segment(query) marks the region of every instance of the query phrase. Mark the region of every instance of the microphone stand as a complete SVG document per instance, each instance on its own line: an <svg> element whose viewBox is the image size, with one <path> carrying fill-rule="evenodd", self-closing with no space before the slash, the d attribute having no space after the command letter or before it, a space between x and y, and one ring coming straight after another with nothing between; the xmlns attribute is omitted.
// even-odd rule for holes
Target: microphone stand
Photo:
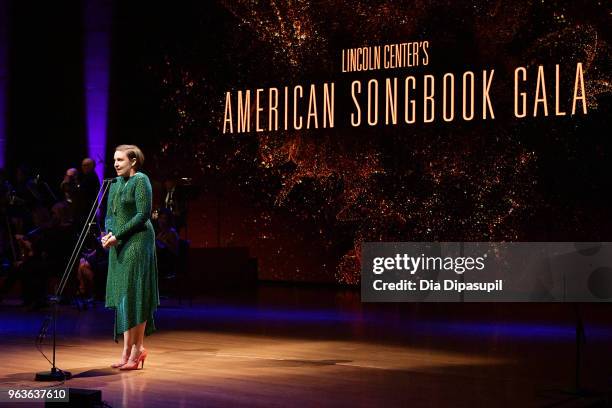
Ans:
<svg viewBox="0 0 612 408"><path fill-rule="evenodd" d="M51 316L47 316L42 324L36 339L36 347L52 366L50 371L38 372L35 377L35 381L64 381L71 378L71 373L57 368L56 363L56 337L58 312L60 297L67 283L73 269L78 259L85 241L89 233L92 224L95 224L94 219L100 207L102 200L106 194L110 186L117 179L104 179L89 213L63 274L59 282L54 296L50 299L52 304L53 310ZM46 337L50 323L52 325L53 335L53 350L52 361L47 357L42 350L42 344Z"/></svg>

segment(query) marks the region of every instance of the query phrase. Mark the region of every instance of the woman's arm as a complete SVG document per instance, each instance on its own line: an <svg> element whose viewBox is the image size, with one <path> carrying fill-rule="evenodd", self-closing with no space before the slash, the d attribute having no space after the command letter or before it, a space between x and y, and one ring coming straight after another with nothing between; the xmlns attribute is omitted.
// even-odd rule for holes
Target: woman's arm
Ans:
<svg viewBox="0 0 612 408"><path fill-rule="evenodd" d="M113 230L112 221L113 221L112 216L112 207L115 193L115 189L114 185L117 183L112 183L110 186L107 201L105 220L104 224L106 233L107 234Z"/></svg>
<svg viewBox="0 0 612 408"><path fill-rule="evenodd" d="M133 176L137 177L135 187L135 192L136 214L127 222L123 225L119 226L115 226L113 233L118 240L123 240L137 230L141 228L150 217L152 205L152 189L148 177L144 176Z"/></svg>

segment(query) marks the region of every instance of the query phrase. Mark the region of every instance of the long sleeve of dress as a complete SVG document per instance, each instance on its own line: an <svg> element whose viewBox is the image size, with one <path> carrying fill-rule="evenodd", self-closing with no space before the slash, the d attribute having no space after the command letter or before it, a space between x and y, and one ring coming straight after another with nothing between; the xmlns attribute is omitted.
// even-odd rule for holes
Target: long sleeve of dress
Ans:
<svg viewBox="0 0 612 408"><path fill-rule="evenodd" d="M107 201L105 221L104 224L106 233L113 231L112 204L114 199L115 193L115 183L110 185Z"/></svg>
<svg viewBox="0 0 612 408"><path fill-rule="evenodd" d="M152 207L152 188L150 183L146 177L139 177L134 181L136 181L134 193L135 193L136 214L132 218L122 225L117 227L113 232L118 240L123 240L136 231L142 230L146 221L150 218Z"/></svg>

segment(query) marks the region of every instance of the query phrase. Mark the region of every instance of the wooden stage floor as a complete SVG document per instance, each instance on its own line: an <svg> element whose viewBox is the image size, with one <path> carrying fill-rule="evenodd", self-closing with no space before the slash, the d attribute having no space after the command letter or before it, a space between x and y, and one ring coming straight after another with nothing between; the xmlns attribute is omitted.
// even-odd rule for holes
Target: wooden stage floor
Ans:
<svg viewBox="0 0 612 408"><path fill-rule="evenodd" d="M198 299L191 308L166 299L158 312L158 332L147 338L146 345L150 352L143 371L123 372L107 367L119 357L120 347L112 341L112 313L101 307L80 312L73 307L62 306L58 353L58 366L73 373L74 378L64 383L67 387L101 389L104 402L114 407L443 407L602 406L609 395L612 370L612 327L609 305L581 305L587 331L582 374L584 386L600 392L597 396L574 399L560 391L572 389L574 374L574 316L570 305L484 304L445 304L361 305L356 292L278 287L265 289L248 296L225 298L210 297ZM59 385L33 382L34 372L48 370L48 365L32 344L44 313L26 311L17 306L2 305L0 309L1 361L0 388L24 388ZM18 403L16 407L43 405Z"/></svg>

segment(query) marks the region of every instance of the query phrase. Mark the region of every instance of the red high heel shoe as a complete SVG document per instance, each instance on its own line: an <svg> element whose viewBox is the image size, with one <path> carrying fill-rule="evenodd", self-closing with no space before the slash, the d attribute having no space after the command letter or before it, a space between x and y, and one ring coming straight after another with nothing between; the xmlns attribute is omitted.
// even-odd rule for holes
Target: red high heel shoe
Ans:
<svg viewBox="0 0 612 408"><path fill-rule="evenodd" d="M148 350L144 349L142 351L135 360L128 360L128 362L124 365L120 367L120 370L137 370L139 365L139 364L143 363L142 364L141 368L144 368L144 362L147 356L147 351Z"/></svg>
<svg viewBox="0 0 612 408"><path fill-rule="evenodd" d="M126 356L125 360L123 360L119 362L112 364L111 363L111 368L119 368L123 366L128 363L128 359Z"/></svg>

